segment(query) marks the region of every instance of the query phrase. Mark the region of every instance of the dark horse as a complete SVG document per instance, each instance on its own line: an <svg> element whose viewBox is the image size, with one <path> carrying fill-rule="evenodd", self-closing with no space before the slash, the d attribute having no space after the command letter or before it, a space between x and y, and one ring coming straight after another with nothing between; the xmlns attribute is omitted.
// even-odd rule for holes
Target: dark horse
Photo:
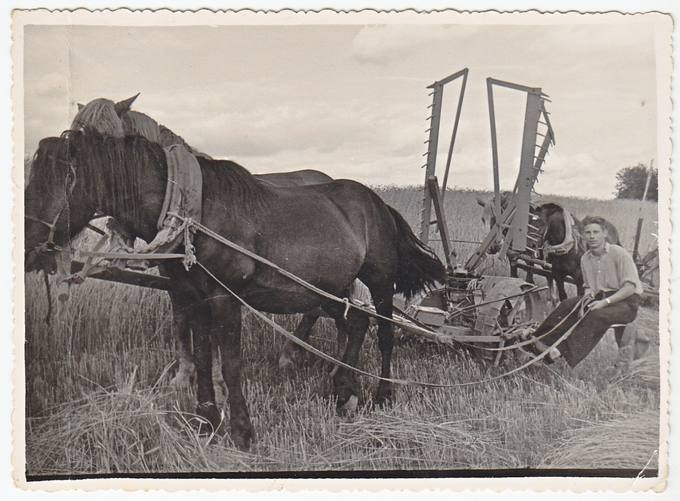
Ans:
<svg viewBox="0 0 680 501"><path fill-rule="evenodd" d="M578 297L584 294L584 284L580 264L581 258L585 250L581 235L583 229L580 221L572 215L573 223L572 229L573 233L573 243L559 252L550 252L550 247L562 244L567 236L566 232L565 211L562 207L554 203L546 203L536 207L536 212L544 226L542 233L543 237L544 259L551 264L553 277L558 291L560 301L566 300L567 296L564 284L566 276L570 276L576 284ZM610 222L606 221L607 242L620 245L618 231Z"/></svg>
<svg viewBox="0 0 680 501"><path fill-rule="evenodd" d="M79 111L72 121L71 129L95 130L104 135L119 137L138 134L165 147L180 144L196 156L211 158L187 143L182 137L144 113L131 110L131 106L139 94L117 102L104 98L98 98L84 105L78 104ZM191 343L191 334L187 315L183 308L181 293L169 290L173 316L173 331L179 347L178 367L172 383L181 387L190 385L191 376L195 371ZM331 177L320 171L309 169L287 172L261 174L254 176L258 181L280 187L302 186L325 183L333 181ZM309 338L313 325L323 313L320 309L304 315L294 333L305 342ZM291 342L287 341L282 351L279 364L282 368L291 365L299 347ZM159 270L161 274L165 275L165 267L161 263Z"/></svg>
<svg viewBox="0 0 680 501"><path fill-rule="evenodd" d="M404 219L367 187L347 179L307 187L278 188L258 182L249 172L234 162L199 158L203 178L202 223L216 232L266 258L325 291L342 296L357 276L368 286L378 314L391 318L394 293L410 296L445 277L445 268L435 254L417 239ZM42 140L35 156L25 196L25 271L44 269L53 264L55 247L68 243L97 212L114 217L126 231L149 242L154 238L167 184L167 166L162 147L140 136L127 136L121 139L77 131ZM217 343L222 355L222 374L227 386L232 441L239 447L247 450L254 434L241 384L241 305L197 264L188 271L178 262L166 265L166 271L183 295L196 343L198 413L217 430L221 423L212 380L212 342ZM345 317L344 305L324 299L272 270L198 232L194 241L198 261L257 310L275 313L304 313L322 305L348 337L342 361L356 366L368 324L368 316L351 308ZM333 376L334 390L339 410L356 407L360 390L355 374L341 367ZM393 343L392 324L379 319L378 343L382 359L381 376L390 378ZM381 379L374 402L386 403L392 399L392 384Z"/></svg>

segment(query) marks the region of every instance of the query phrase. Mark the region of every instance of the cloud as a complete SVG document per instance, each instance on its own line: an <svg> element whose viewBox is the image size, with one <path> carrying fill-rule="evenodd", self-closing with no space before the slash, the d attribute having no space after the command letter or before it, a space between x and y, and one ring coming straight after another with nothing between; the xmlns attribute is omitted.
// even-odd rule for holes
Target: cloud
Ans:
<svg viewBox="0 0 680 501"><path fill-rule="evenodd" d="M379 64L383 64L416 52L424 46L432 42L451 40L456 37L460 36L460 30L470 31L460 26L441 25L429 26L397 25L384 25L382 26L372 26L364 27L355 37L352 44L353 56L360 62Z"/></svg>
<svg viewBox="0 0 680 501"><path fill-rule="evenodd" d="M58 95L66 93L69 85L68 79L65 74L57 73L49 73L36 82L33 87L35 93L39 96L45 96L45 97Z"/></svg>
<svg viewBox="0 0 680 501"><path fill-rule="evenodd" d="M614 189L615 178L610 165L605 165L602 159L595 155L587 153L578 153L570 155L566 155L556 152L548 157L544 171L539 178L539 182L536 186L536 191L541 194L571 193L586 197L611 198Z"/></svg>
<svg viewBox="0 0 680 501"><path fill-rule="evenodd" d="M239 97L225 95L220 100L214 95L205 95L204 101L199 94L187 100L174 100L170 108L167 101L156 108L146 101L139 108L183 137L192 145L211 155L235 158L271 155L286 151L298 151L300 156L334 152L343 158L354 155L364 157L368 155L409 155L417 161L424 148L423 144L425 123L421 115L422 111L406 103L394 103L387 110L382 102L373 103L351 98L337 101L317 99L311 102L306 96L289 96L287 100L262 98L249 100L249 107L233 101Z"/></svg>

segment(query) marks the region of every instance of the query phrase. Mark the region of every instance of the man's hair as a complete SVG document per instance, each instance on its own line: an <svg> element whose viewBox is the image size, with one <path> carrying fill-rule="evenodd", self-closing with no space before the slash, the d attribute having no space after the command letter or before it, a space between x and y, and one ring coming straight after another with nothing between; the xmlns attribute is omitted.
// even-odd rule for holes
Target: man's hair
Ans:
<svg viewBox="0 0 680 501"><path fill-rule="evenodd" d="M603 231L607 231L607 226L604 218L597 216L588 216L583 219L582 224L583 228L591 224L596 224L600 226L600 227Z"/></svg>

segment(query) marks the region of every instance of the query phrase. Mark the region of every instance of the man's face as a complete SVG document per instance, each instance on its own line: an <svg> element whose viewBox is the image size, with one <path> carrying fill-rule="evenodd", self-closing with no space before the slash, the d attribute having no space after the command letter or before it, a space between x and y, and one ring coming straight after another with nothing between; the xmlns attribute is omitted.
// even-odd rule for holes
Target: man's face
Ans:
<svg viewBox="0 0 680 501"><path fill-rule="evenodd" d="M589 249L598 249L603 247L605 243L607 234L605 230L597 223L593 223L585 226L583 234Z"/></svg>

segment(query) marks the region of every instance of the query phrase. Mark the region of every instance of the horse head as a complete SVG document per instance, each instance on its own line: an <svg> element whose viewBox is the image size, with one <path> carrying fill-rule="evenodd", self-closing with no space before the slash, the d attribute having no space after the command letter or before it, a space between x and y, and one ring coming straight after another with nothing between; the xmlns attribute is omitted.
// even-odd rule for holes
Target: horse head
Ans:
<svg viewBox="0 0 680 501"><path fill-rule="evenodd" d="M53 137L42 139L32 161L30 175L25 192L25 271L34 271L43 269L51 273L56 270L56 256L64 245L74 236L81 231L94 214L94 208L88 202L83 181L79 176L79 171L74 136L82 135L82 132L66 131L60 138Z"/></svg>
<svg viewBox="0 0 680 501"><path fill-rule="evenodd" d="M542 227L542 231L540 233L542 238L541 247L545 241L552 245L557 245L564 241L566 229L564 218L564 210L560 205L553 203L545 203L536 207L536 214L538 217L538 221Z"/></svg>
<svg viewBox="0 0 680 501"><path fill-rule="evenodd" d="M81 231L97 212L114 218L127 234L150 241L157 233L156 227L165 194L167 179L167 168L162 148L141 136L109 137L91 130L86 132L80 131L68 131L59 138L49 138L42 141L35 156L26 190L25 240L27 269L31 271L39 267L33 256L52 255Z"/></svg>

